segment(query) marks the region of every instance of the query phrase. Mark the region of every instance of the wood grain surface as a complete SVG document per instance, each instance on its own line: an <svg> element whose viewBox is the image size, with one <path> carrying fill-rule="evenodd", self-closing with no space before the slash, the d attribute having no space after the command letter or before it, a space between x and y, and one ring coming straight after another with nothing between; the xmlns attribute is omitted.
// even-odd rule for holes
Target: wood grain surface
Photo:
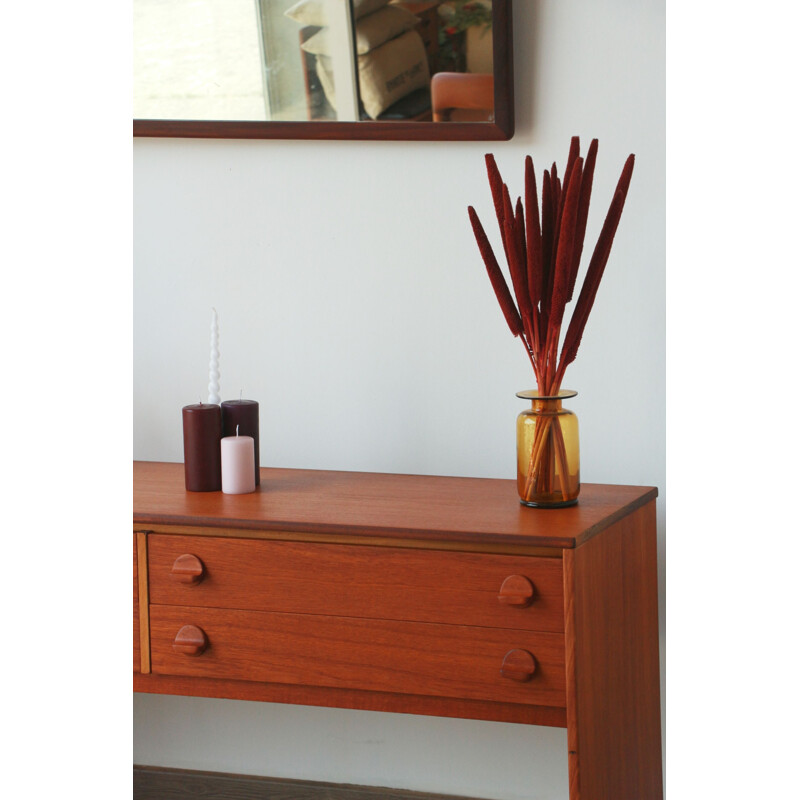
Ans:
<svg viewBox="0 0 800 800"><path fill-rule="evenodd" d="M139 618L138 585L138 559L137 534L134 532L133 539L133 672L141 672L140 622Z"/></svg>
<svg viewBox="0 0 800 800"><path fill-rule="evenodd" d="M148 538L150 598L152 603L360 617L558 632L563 631L563 583L561 559L353 546L152 534ZM533 594L528 606L514 606L500 601L501 591L508 577L526 577ZM174 563L190 554L202 563L203 577L195 586L175 579L173 572Z"/></svg>
<svg viewBox="0 0 800 800"><path fill-rule="evenodd" d="M514 481L262 468L262 488L250 495L185 492L182 464L134 463L134 608L137 603L142 672L134 672L134 691L268 701L567 727L570 800L662 800L656 557L655 488L583 485L578 505L567 509L529 509L519 504ZM192 634L175 649L175 638L187 625Z"/></svg>
<svg viewBox="0 0 800 800"><path fill-rule="evenodd" d="M149 589L148 579L147 542L148 538L146 534L137 531L135 535L137 567L135 573L137 606L138 610L138 624L135 628L135 633L138 637L140 661L140 671L145 674L150 672Z"/></svg>
<svg viewBox="0 0 800 800"><path fill-rule="evenodd" d="M570 615L566 635L568 744L569 748L570 800L600 800L616 798L662 800L660 700L658 634L655 502L639 510L575 551L565 551L565 594L575 600L567 606Z"/></svg>
<svg viewBox="0 0 800 800"><path fill-rule="evenodd" d="M134 462L133 523L143 530L149 525L186 525L235 531L239 529L316 533L401 540L411 538L418 541L520 545L572 549L655 497L658 490L649 487L583 485L577 506L561 509L528 508L520 505L514 480L275 469L261 469L261 486L252 494L228 495L218 492L186 492L182 463Z"/></svg>
<svg viewBox="0 0 800 800"><path fill-rule="evenodd" d="M384 787L371 787L199 771L139 766L133 766L133 800L185 800L200 798L207 800L468 800L468 798L391 789Z"/></svg>
<svg viewBox="0 0 800 800"><path fill-rule="evenodd" d="M565 703L564 642L560 634L435 624L191 607L151 605L151 669L156 674L198 676L312 686L354 689L564 707ZM501 676L505 653L516 648L527 650L536 659L536 674L524 684ZM177 633L185 625L197 626L206 634L209 643L202 655L194 657L175 652L173 645Z"/></svg>
<svg viewBox="0 0 800 800"><path fill-rule="evenodd" d="M562 707L521 704L382 692L270 683L189 676L134 674L134 692L281 703L360 710L506 722L566 728L566 710Z"/></svg>

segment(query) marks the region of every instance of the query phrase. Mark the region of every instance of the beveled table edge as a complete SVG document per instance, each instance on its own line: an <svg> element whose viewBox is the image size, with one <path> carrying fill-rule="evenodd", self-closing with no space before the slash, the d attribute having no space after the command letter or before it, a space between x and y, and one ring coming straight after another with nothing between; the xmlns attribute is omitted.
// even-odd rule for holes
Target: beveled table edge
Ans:
<svg viewBox="0 0 800 800"><path fill-rule="evenodd" d="M311 523L307 520L295 521L278 517L267 519L232 515L210 516L193 514L133 511L133 524L141 529L151 526L189 527L234 532L250 532L251 537L262 531L265 538L288 538L306 541L339 541L371 543L387 546L426 547L437 541L448 545L460 543L471 547L488 546L492 552L522 552L516 548L554 550L573 549L639 508L656 499L659 491L656 487L617 485L608 488L639 490L639 494L574 535L550 535L515 533L482 530L478 527L469 530L440 527L429 532L422 528L389 524L329 523L316 519ZM350 476L354 479L374 477L381 480L402 479L418 479L434 481L476 481L515 487L515 481L506 479L334 470L307 470L284 468L261 468L262 486L268 485L270 473L312 475ZM567 509L547 509L525 508L525 514L566 514L580 508L580 496L577 505ZM152 462L134 461L134 483L136 483L136 465L174 464L174 469L183 468L181 462ZM602 488L603 484L582 484L582 490ZM208 495L222 495L219 491Z"/></svg>

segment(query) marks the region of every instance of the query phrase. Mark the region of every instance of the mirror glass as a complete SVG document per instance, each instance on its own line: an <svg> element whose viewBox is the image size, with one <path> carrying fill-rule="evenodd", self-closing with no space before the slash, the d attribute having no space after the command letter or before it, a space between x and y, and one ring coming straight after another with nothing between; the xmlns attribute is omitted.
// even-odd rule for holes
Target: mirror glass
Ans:
<svg viewBox="0 0 800 800"><path fill-rule="evenodd" d="M403 0L133 0L134 64L134 118L136 122L330 123L335 122L495 122L495 48L498 6L505 22L506 0L435 0L423 3ZM171 135L148 132L140 127L139 135Z"/></svg>

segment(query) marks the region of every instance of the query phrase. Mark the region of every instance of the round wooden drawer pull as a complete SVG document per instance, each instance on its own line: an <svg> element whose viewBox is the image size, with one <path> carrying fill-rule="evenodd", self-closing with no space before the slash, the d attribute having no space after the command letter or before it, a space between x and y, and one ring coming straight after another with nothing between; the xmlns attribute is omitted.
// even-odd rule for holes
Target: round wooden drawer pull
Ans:
<svg viewBox="0 0 800 800"><path fill-rule="evenodd" d="M192 656L200 655L208 646L208 639L204 631L200 628L194 625L184 625L178 632L173 643L173 649L177 652L187 655Z"/></svg>
<svg viewBox="0 0 800 800"><path fill-rule="evenodd" d="M183 554L176 559L171 570L171 577L178 582L188 585L194 585L200 583L205 576L204 566L201 560L196 556L192 554Z"/></svg>
<svg viewBox="0 0 800 800"><path fill-rule="evenodd" d="M498 601L507 605L519 607L526 607L532 603L534 595L534 587L530 580L521 575L511 575L504 580L501 586L498 596Z"/></svg>
<svg viewBox="0 0 800 800"><path fill-rule="evenodd" d="M536 663L532 654L525 650L519 649L512 649L505 655L501 669L501 675L512 680L523 682L530 680L533 676L536 670Z"/></svg>

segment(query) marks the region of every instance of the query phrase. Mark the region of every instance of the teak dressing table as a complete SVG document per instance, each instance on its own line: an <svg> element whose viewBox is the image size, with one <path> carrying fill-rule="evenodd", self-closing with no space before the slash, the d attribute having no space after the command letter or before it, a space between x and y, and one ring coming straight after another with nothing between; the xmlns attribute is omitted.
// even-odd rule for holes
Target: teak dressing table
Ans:
<svg viewBox="0 0 800 800"><path fill-rule="evenodd" d="M648 800L662 797L657 598L655 488L584 484L576 507L552 510L522 508L513 481L505 480L273 469L261 469L261 489L250 495L185 492L182 463L134 462L134 691L293 703L567 727L570 800Z"/></svg>

